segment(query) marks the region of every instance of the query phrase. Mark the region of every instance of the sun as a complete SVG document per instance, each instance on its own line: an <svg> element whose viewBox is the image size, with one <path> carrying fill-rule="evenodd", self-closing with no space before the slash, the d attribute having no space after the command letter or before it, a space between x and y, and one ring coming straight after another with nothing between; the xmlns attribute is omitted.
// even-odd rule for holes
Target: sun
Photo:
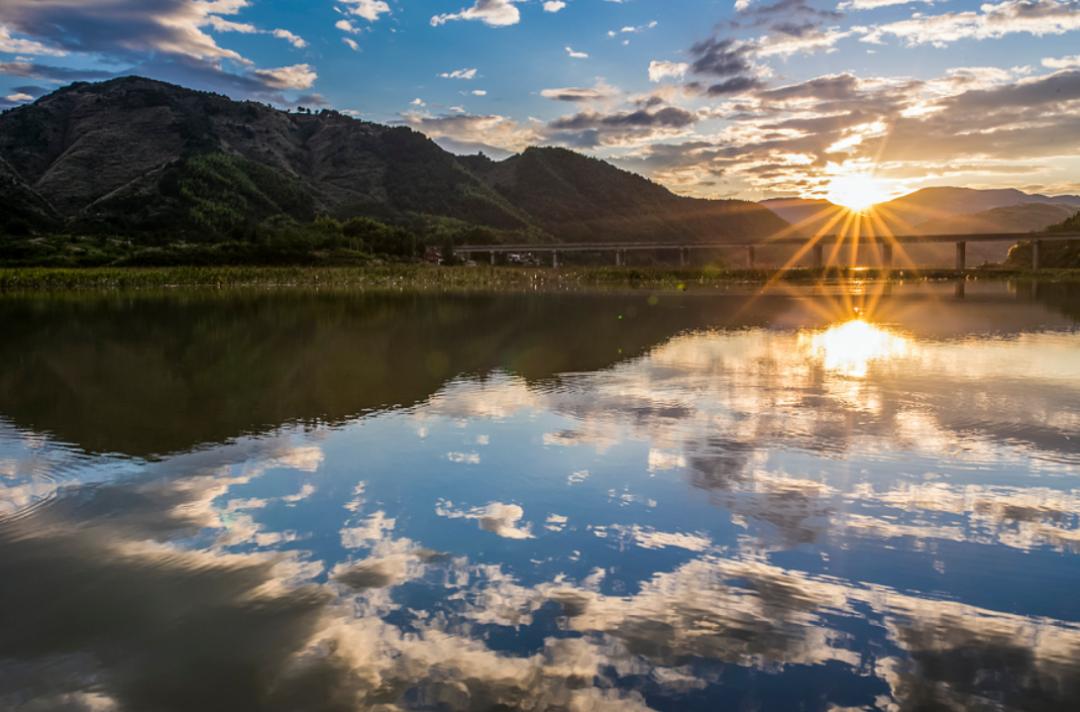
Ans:
<svg viewBox="0 0 1080 712"><path fill-rule="evenodd" d="M825 197L831 202L842 206L854 212L863 212L875 204L888 199L890 195L885 185L873 176L868 174L848 174L833 177L830 181L827 192Z"/></svg>

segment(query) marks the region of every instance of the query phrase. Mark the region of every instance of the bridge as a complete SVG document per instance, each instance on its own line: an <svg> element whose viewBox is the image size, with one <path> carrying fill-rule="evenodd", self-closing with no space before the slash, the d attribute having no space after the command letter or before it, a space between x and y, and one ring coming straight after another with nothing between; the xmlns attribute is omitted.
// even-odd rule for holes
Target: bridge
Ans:
<svg viewBox="0 0 1080 712"><path fill-rule="evenodd" d="M677 253L680 266L687 266L690 251L724 248L746 248L748 267L754 268L756 248L786 245L805 246L811 239L797 236L754 242L732 240L681 243L661 242L615 242L523 244L460 245L454 247L454 254L468 260L477 254L488 254L492 265L499 254L550 254L552 267L559 267L561 255L567 253L613 253L616 267L624 264L626 253L632 251L663 251ZM862 236L854 239L850 236L829 235L818 238L812 248L814 266L819 269L824 267L824 249L826 245L850 245L857 241L859 245L878 245L881 249L881 265L885 268L892 268L894 245L920 245L940 243L955 243L956 255L955 268L961 271L966 269L966 245L971 243L1032 241L1033 247L1033 270L1041 267L1041 254L1044 242L1080 240L1080 233L977 233L972 234L924 235L906 235L887 237Z"/></svg>

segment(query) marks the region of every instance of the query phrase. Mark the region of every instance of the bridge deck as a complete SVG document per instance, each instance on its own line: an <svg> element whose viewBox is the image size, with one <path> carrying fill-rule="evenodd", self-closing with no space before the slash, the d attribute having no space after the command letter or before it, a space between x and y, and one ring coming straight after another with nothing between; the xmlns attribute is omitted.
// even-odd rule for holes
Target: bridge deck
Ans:
<svg viewBox="0 0 1080 712"><path fill-rule="evenodd" d="M593 252L655 250L686 250L737 247L799 246L807 244L811 239L802 237L790 237L756 242L725 240L681 243L665 242L614 242L469 245L454 246L455 253L572 252ZM1053 233L1043 234L1021 233L977 233L973 234L927 235L903 235L886 238L882 237L861 236L857 239L860 244L913 244L987 242L1002 242L1080 240L1080 233ZM850 244L853 240L850 236L828 235L815 240L814 245L827 245L842 242Z"/></svg>

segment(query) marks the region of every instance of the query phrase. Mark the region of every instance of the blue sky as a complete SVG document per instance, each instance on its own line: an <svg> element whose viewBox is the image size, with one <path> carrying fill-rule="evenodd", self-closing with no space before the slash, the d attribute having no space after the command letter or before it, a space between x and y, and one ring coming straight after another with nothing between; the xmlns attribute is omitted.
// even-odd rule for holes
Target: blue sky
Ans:
<svg viewBox="0 0 1080 712"><path fill-rule="evenodd" d="M838 177L872 181L891 194L927 185L1011 186L1053 193L1080 191L1080 0L1003 0L999 2L897 2L875 0L290 0L3 0L0 4L0 109L23 103L72 80L136 73L285 106L331 107L374 122L411 124L452 150L503 156L532 144L567 146L641 172L684 194L746 198L825 194Z"/></svg>

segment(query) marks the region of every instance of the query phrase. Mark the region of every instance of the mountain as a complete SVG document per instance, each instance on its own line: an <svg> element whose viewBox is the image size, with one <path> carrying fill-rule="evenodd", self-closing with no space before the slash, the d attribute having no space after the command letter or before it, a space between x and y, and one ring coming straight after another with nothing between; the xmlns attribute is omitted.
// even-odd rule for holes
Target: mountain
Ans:
<svg viewBox="0 0 1080 712"><path fill-rule="evenodd" d="M334 111L292 112L138 77L126 77L99 83L77 83L0 115L0 211L30 206L29 228L46 231L62 220L67 231L123 235L136 242L259 240L266 229L309 224L321 215L340 220L361 216L404 227L428 242L447 238L511 240L654 239L688 240L737 235L761 239L785 226L784 222L752 202L684 199L643 178L568 151L535 148L497 163L481 157L461 158L447 152L419 132L355 119Z"/></svg>
<svg viewBox="0 0 1080 712"><path fill-rule="evenodd" d="M785 221L749 202L733 200L708 200L677 196L665 188L636 174L616 169L608 163L561 148L529 148L521 154L497 162L480 155L460 159L469 169L506 200L530 215L544 230L567 241L649 240L654 241L705 241L718 238L762 238L787 228Z"/></svg>
<svg viewBox="0 0 1080 712"><path fill-rule="evenodd" d="M59 223L59 219L51 205L27 184L1 157L0 160L0 232L19 235L41 230L55 228Z"/></svg>
<svg viewBox="0 0 1080 712"><path fill-rule="evenodd" d="M825 199L779 198L761 201L759 204L765 207L792 225L796 234L811 235L822 233L839 233L844 224L842 220L850 211Z"/></svg>
<svg viewBox="0 0 1080 712"><path fill-rule="evenodd" d="M972 215L994 209L1031 203L1050 204L1080 209L1080 196L1066 195L1053 197L1039 194L1028 194L1015 189L992 189L986 190L950 187L933 187L922 189L883 204L887 211L913 225L957 215Z"/></svg>
<svg viewBox="0 0 1080 712"><path fill-rule="evenodd" d="M472 176L451 155L417 132L355 120L335 112L287 113L253 102L235 102L225 97L136 77L129 77L96 84L79 83L0 115L0 157L62 216L84 228L124 231L168 230L227 233L238 226L280 214L307 221L318 212L342 218L360 214L393 218L412 213L440 216L507 229L525 227L527 219Z"/></svg>
<svg viewBox="0 0 1080 712"><path fill-rule="evenodd" d="M918 226L921 234L942 234L1031 232L1041 230L1062 222L1073 215L1077 208L1071 208L1063 204L1026 202L986 210L970 214L952 216L926 221Z"/></svg>

